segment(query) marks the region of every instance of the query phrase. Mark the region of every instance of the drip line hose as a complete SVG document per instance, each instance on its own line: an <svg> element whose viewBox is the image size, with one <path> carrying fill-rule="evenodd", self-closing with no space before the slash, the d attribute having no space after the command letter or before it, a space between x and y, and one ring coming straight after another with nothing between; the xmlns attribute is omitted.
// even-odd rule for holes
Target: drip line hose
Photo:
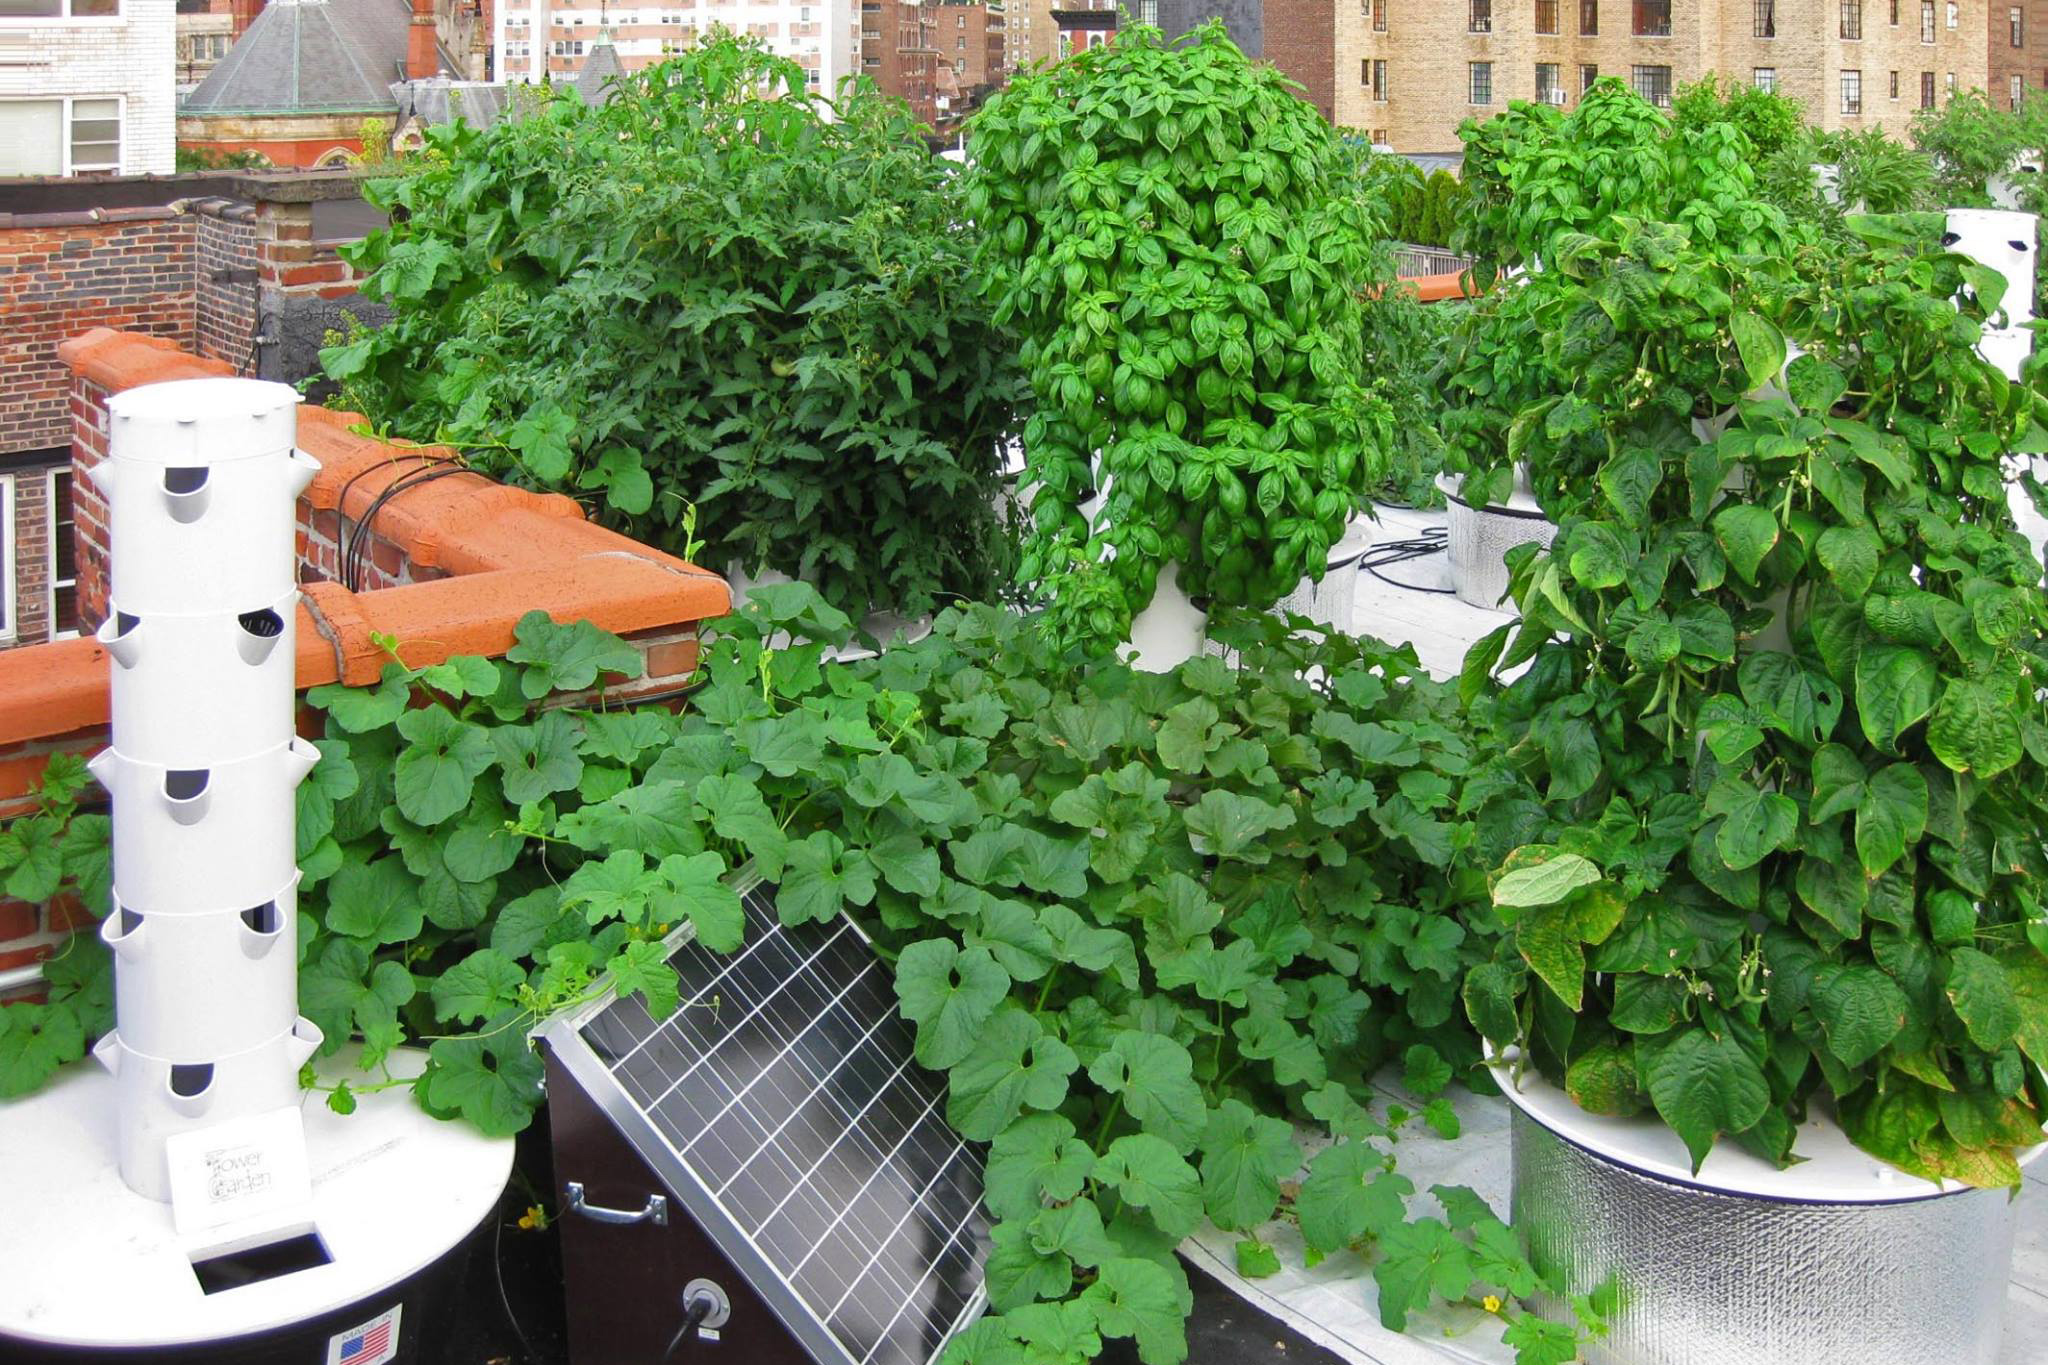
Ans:
<svg viewBox="0 0 2048 1365"><path fill-rule="evenodd" d="M1447 547L1447 531L1442 528L1429 528L1416 538L1375 542L1361 557L1359 566L1387 584L1407 590L1453 596L1454 589L1406 582L1381 572L1382 568L1443 553Z"/></svg>
<svg viewBox="0 0 2048 1365"><path fill-rule="evenodd" d="M360 591L372 528L378 514L384 506L399 494L439 478L466 471L467 465L460 460L418 455L396 457L381 464L391 464L405 458L415 458L427 461L424 465L399 476L379 492L356 521L353 534L345 536L340 547L340 571L343 585L352 591ZM348 485L344 485L342 496L337 498L337 509L344 506ZM370 470L363 470L351 478L350 484Z"/></svg>

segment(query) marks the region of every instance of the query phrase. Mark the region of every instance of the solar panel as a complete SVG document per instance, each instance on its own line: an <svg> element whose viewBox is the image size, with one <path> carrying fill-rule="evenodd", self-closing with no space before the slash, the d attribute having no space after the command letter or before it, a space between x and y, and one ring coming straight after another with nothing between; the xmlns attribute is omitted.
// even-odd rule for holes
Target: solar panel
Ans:
<svg viewBox="0 0 2048 1365"><path fill-rule="evenodd" d="M849 919L785 928L765 886L742 897L749 931L742 950L725 956L683 939L668 959L680 975L682 1006L666 1020L653 1021L637 997L616 998L552 1023L543 1033L561 1061L813 1359L824 1365L925 1365L980 1308L989 1229L981 1211L983 1152L954 1133L944 1118L944 1082L912 1061L912 1031L899 1017L888 971Z"/></svg>

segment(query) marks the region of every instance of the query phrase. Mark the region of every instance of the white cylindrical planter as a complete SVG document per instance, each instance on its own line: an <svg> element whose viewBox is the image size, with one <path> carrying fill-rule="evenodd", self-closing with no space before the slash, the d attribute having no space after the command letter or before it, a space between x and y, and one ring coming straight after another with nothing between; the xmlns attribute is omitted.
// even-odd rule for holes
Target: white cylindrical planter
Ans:
<svg viewBox="0 0 2048 1365"><path fill-rule="evenodd" d="M105 1035L94 1048L94 1057L115 1076L119 1122L119 1165L124 1180L136 1192L164 1202L170 1198L163 1142L174 1134L201 1129L229 1119L290 1106L298 1102L298 1071L320 1045L323 1034L311 1022L299 1017L286 1030L241 1051L219 1056L206 1063L182 1063L130 1049L117 1031Z"/></svg>
<svg viewBox="0 0 2048 1365"><path fill-rule="evenodd" d="M112 688L112 737L115 749L126 758L174 767L190 767L249 757L287 742L295 732L295 630L297 591L245 610L196 616L140 615L128 612L119 598L95 636L113 658L118 684Z"/></svg>
<svg viewBox="0 0 2048 1365"><path fill-rule="evenodd" d="M1179 587L1177 563L1168 563L1159 572L1152 601L1132 618L1129 642L1120 652L1131 667L1148 672L1168 672L1202 652L1207 622L1207 613L1195 605L1191 598Z"/></svg>
<svg viewBox="0 0 2048 1365"><path fill-rule="evenodd" d="M318 749L308 741L295 738L267 752L205 768L179 768L135 761L112 749L103 750L87 766L112 796L114 880L117 897L150 913L185 914L260 904L295 874L295 787L320 759Z"/></svg>
<svg viewBox="0 0 2048 1365"><path fill-rule="evenodd" d="M111 544L110 597L135 615L240 612L278 600L295 585L296 500L319 466L294 448L297 396L288 386L249 380L195 380L144 386L115 395L109 402L109 458L88 472L109 502Z"/></svg>
<svg viewBox="0 0 2048 1365"><path fill-rule="evenodd" d="M1999 273L2006 279L2006 291L2001 303L2008 327L2021 327L2033 318L2035 306L2035 258L2039 248L2037 220L2034 214L1996 209L1956 209L1947 210L1947 232L1943 240L1947 248Z"/></svg>
<svg viewBox="0 0 2048 1365"><path fill-rule="evenodd" d="M1506 552L1520 544L1533 543L1547 548L1556 537L1557 527L1544 516L1532 493L1526 468L1516 467L1516 489L1505 506L1472 507L1458 495L1460 481L1451 475L1438 475L1437 485L1447 498L1447 554L1453 590L1461 602L1491 610L1500 610L1507 594L1510 576L1505 561Z"/></svg>
<svg viewBox="0 0 2048 1365"><path fill-rule="evenodd" d="M296 499L319 466L295 449L297 394L286 385L218 378L144 386L111 398L108 457L89 473L108 500L113 614L95 634L110 658L111 743L89 765L112 799L113 906L100 931L114 956L116 1027L94 1050L115 1077L118 1166L128 1186L151 1199L171 1198L164 1143L172 1136L294 1106L300 1066L320 1043L319 1032L296 1015L295 788L318 761L318 750L295 736Z"/></svg>
<svg viewBox="0 0 2048 1365"><path fill-rule="evenodd" d="M1556 1294L1538 1307L1569 1318L1569 1297L1609 1285L1620 1288L1608 1335L1585 1348L1588 1365L1808 1365L1818 1362L1884 1362L1888 1365L1994 1365L1998 1357L2014 1231L2014 1207L2006 1191L1933 1184L1902 1172L1857 1149L1831 1120L1816 1117L1801 1125L1793 1152L1806 1160L1782 1171L1723 1139L1695 1175L1681 1140L1652 1115L1623 1119L1588 1114L1560 1090L1528 1072L1517 1086L1501 1067L1494 1076L1513 1105L1512 1219Z"/></svg>
<svg viewBox="0 0 2048 1365"><path fill-rule="evenodd" d="M188 914L145 913L116 897L112 912L101 922L100 933L116 960L116 1009L124 1044L141 1053L180 1063L202 1062L245 1049L249 1038L268 1038L290 1029L296 1019L297 875L289 884L260 904Z"/></svg>

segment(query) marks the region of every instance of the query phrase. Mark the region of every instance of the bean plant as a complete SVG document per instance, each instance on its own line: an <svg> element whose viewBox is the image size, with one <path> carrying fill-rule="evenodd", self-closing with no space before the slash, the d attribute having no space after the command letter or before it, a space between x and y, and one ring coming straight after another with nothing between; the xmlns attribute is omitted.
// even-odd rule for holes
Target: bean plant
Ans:
<svg viewBox="0 0 2048 1365"><path fill-rule="evenodd" d="M1798 1159L1799 1124L1829 1109L1862 1149L1918 1176L2016 1188L2015 1150L2040 1142L2048 1095L2048 924L2039 890L2048 871L2039 836L2048 788L2048 622L2040 563L2009 517L2004 462L2048 447L2048 397L2008 380L1973 350L2004 280L1942 247L1939 215L1850 220L1853 244L1817 243L1786 259L1729 260L1671 224L1625 224L1614 239L1579 238L1564 251L1573 285L1629 333L1721 332L1723 371L1664 349L1636 372L1589 370L1561 397L1598 458L1549 552L1515 551L1512 592L1524 618L1476 646L1465 681L1501 757L1465 790L1496 909L1511 928L1495 961L1468 974L1464 996L1475 1025L1600 1114L1654 1109L1700 1162L1723 1136L1780 1165ZM1719 433L1643 429L1642 412L1683 413L1731 388L1746 392ZM1488 683L1489 672L1527 664L1511 683Z"/></svg>

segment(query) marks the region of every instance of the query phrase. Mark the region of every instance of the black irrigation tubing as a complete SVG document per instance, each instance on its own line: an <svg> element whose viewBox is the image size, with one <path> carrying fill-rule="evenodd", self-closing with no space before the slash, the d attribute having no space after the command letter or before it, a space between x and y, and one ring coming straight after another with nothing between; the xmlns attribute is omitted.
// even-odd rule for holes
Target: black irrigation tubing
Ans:
<svg viewBox="0 0 2048 1365"><path fill-rule="evenodd" d="M1381 568L1442 553L1447 549L1447 532L1440 528L1430 528L1418 538L1376 542L1361 557L1359 566L1385 583L1402 589L1444 595L1454 595L1454 589L1404 582L1381 572Z"/></svg>
<svg viewBox="0 0 2048 1365"><path fill-rule="evenodd" d="M344 525L339 552L339 569L343 585L352 591L360 591L371 531L377 515L387 503L400 493L440 478L465 470L467 466L458 459L438 457L420 453L395 456L358 472L344 485L335 505ZM346 531L345 495L357 480L372 471L409 458L427 461L422 466L399 476L380 491L355 522L352 535Z"/></svg>

